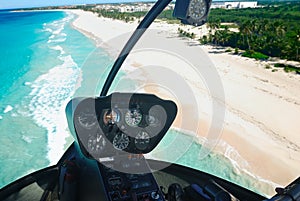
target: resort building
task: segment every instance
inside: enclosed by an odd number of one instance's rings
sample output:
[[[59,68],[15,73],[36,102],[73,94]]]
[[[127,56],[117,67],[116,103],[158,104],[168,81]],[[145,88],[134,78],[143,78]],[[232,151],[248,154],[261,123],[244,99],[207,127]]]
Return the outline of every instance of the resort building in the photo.
[[[120,12],[136,12],[145,11],[149,11],[154,4],[155,3],[128,3],[126,4],[102,4],[98,5],[95,7],[96,9],[113,10],[117,10]],[[165,10],[170,9],[174,9],[175,4],[173,3],[169,4]]]
[[[216,8],[233,9],[250,8],[256,8],[257,6],[257,1],[213,1],[211,5],[211,8]]]
[[[95,6],[96,11],[97,10],[103,10],[112,11],[116,10],[120,12],[134,12],[149,11],[150,9],[154,4],[155,3],[122,3],[120,4],[100,4]],[[257,1],[212,1],[211,8],[215,8],[234,9],[249,8],[253,8],[257,7]],[[172,3],[165,8],[165,10],[173,10],[176,4]]]

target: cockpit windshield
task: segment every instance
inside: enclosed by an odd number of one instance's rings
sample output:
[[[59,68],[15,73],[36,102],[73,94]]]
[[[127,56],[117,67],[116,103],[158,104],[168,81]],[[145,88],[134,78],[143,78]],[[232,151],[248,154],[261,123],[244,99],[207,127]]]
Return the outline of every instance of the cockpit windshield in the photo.
[[[300,176],[300,128],[299,124],[300,104],[300,51],[300,5],[298,1],[289,2],[273,1],[216,1],[212,0],[207,23],[200,26],[183,24],[172,15],[176,2],[171,2],[148,29],[126,59],[109,90],[108,95],[115,92],[154,94],[160,98],[173,101],[177,106],[177,115],[171,127],[155,149],[144,157],[174,163],[200,170],[232,182],[265,196],[273,196],[275,187],[287,185]],[[0,5],[0,40],[1,44],[0,79],[2,83],[0,87],[0,128],[1,132],[0,161],[0,188],[22,176],[39,169],[56,164],[66,150],[73,142],[65,115],[65,108],[69,100],[74,97],[98,97],[117,56],[144,16],[155,3],[144,1],[82,1],[78,0],[71,5],[69,1],[59,1],[48,4],[43,1],[27,2],[9,1]],[[123,120],[128,127],[136,127],[142,122],[155,128],[160,126],[157,117],[151,113],[144,115],[139,105],[128,110],[105,110],[100,119],[106,124],[114,124]],[[83,114],[77,121],[86,128],[92,127],[99,119]],[[142,149],[146,150],[149,137],[147,132],[140,132],[136,144]],[[128,145],[125,138],[120,135],[113,143],[119,149],[125,149]],[[198,8],[206,1],[192,1],[191,5]],[[91,139],[90,146],[97,141],[103,143],[102,139]]]

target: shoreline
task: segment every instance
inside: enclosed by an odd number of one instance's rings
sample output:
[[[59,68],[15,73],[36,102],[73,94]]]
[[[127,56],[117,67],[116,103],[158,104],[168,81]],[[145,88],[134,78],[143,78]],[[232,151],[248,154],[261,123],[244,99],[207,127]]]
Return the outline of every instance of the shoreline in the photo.
[[[286,185],[298,176],[297,171],[300,164],[300,138],[294,133],[300,133],[300,129],[297,123],[297,118],[300,111],[300,97],[297,93],[300,88],[299,79],[296,75],[279,72],[271,72],[264,68],[264,62],[258,62],[251,59],[215,51],[213,46],[204,46],[196,45],[194,48],[200,49],[206,53],[213,62],[219,73],[225,90],[225,104],[227,113],[221,139],[233,147],[248,164],[251,173],[257,175],[263,179],[272,181],[281,185]],[[137,23],[127,23],[116,20],[98,17],[94,14],[79,10],[64,10],[75,14],[79,17],[71,24],[77,29],[96,41],[97,45],[109,51],[111,55],[116,56],[116,54],[124,44],[108,44],[106,42],[119,35],[131,32],[135,29]],[[162,33],[162,38],[167,38],[171,42],[177,41],[183,43],[188,47],[190,41],[176,36],[177,25],[172,25],[159,22],[150,26],[153,28],[160,29]],[[124,64],[125,68],[130,71],[130,66],[134,64],[145,65],[144,58],[129,57]],[[202,127],[197,134],[200,136],[206,136],[210,121],[206,119],[201,122]],[[270,116],[266,114],[274,111],[276,115]],[[199,96],[204,94],[199,92]],[[124,37],[124,43],[127,41]]]

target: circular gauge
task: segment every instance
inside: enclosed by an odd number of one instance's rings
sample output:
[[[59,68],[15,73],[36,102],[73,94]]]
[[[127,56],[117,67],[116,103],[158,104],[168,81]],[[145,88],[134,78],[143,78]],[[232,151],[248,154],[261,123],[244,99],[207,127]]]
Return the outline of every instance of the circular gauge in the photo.
[[[138,126],[142,119],[142,114],[139,109],[131,109],[133,110],[128,110],[125,115],[125,121],[127,125],[134,127]]]
[[[142,132],[139,132],[135,138],[135,144],[138,149],[143,150],[147,148],[150,142],[150,137],[148,133],[144,131],[140,131]]]
[[[188,10],[189,14],[190,17],[196,20],[199,20],[200,19],[206,14],[207,10],[207,4],[205,0],[191,0]]]
[[[146,118],[146,123],[150,126],[154,126],[155,127],[159,125],[159,120],[155,117],[151,115],[147,115]]]
[[[87,143],[88,151],[92,153],[98,153],[104,150],[106,143],[105,136],[104,138],[101,134],[97,134],[97,137],[93,136],[90,136]]]
[[[120,133],[116,135],[115,136],[113,139],[113,144],[114,148],[119,150],[123,150],[128,147],[129,143],[129,138],[126,134],[122,133]]]
[[[103,121],[105,125],[112,124],[114,124],[120,121],[120,113],[116,110],[108,110],[104,113],[103,117]]]
[[[81,126],[87,129],[90,129],[94,127],[97,123],[97,118],[95,114],[91,112],[81,112],[78,117],[78,121]]]

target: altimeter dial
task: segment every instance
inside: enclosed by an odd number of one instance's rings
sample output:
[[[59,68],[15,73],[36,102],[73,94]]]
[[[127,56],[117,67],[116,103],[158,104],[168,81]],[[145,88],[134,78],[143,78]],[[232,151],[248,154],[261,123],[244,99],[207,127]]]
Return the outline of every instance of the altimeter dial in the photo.
[[[81,126],[87,129],[91,129],[92,128],[98,123],[97,118],[95,114],[95,113],[87,111],[85,112],[81,112],[78,117],[78,121]]]
[[[87,145],[88,149],[89,152],[92,153],[99,153],[104,150],[104,149],[106,145],[106,140],[104,136],[100,134],[97,134],[96,138],[95,136],[90,136],[88,139]]]
[[[128,136],[126,134],[122,133],[118,133],[118,135],[117,133],[113,139],[113,145],[115,149],[119,150],[123,150],[127,148],[129,144],[130,141]]]
[[[148,133],[144,131],[140,131],[142,132],[139,132],[135,138],[135,144],[137,148],[141,150],[145,150],[148,146],[150,142],[150,137]]]
[[[147,115],[146,118],[146,123],[150,126],[156,127],[159,126],[160,122],[159,121],[156,117],[151,115]]]
[[[128,110],[125,115],[125,120],[126,124],[132,127],[137,127],[140,123],[142,120],[142,114],[139,109],[130,109],[132,110]]]

